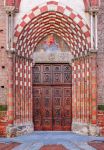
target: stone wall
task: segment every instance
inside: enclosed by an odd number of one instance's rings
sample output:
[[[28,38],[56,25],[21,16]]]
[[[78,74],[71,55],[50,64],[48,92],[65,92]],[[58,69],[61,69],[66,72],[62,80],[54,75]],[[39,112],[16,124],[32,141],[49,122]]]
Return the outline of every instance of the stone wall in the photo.
[[[104,111],[98,111],[98,125],[100,128],[100,135],[103,136],[104,136]]]
[[[104,104],[104,0],[101,0],[101,5],[100,10],[98,14],[98,50],[97,63],[98,69],[97,69],[98,85],[98,104]]]

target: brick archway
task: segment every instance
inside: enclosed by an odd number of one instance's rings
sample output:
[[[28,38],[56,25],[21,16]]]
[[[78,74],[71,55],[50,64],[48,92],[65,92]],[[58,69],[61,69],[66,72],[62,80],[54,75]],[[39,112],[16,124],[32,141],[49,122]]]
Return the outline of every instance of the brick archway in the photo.
[[[14,40],[14,47],[18,52],[19,55],[25,56],[29,57],[33,52],[35,47],[40,40],[45,36],[51,33],[54,33],[61,37],[66,41],[69,46],[69,48],[73,55],[77,57],[87,53],[89,51],[90,43],[90,30],[88,26],[81,16],[75,12],[74,11],[73,9],[68,6],[62,4],[54,1],[50,1],[34,8],[27,14],[23,17],[20,23],[20,24],[17,25],[15,29]]]
[[[86,127],[86,129],[89,133],[89,128],[88,123],[96,125],[96,88],[97,90],[96,83],[96,54],[92,53],[92,54],[87,55],[89,51],[90,45],[90,30],[88,26],[80,15],[75,12],[68,6],[63,5],[60,3],[53,1],[42,4],[32,9],[30,13],[26,14],[22,19],[20,23],[16,26],[15,30],[14,39],[14,45],[15,53],[13,62],[14,64],[14,70],[13,81],[14,86],[13,89],[14,93],[13,100],[14,106],[13,104],[12,112],[14,111],[14,113],[8,112],[8,114],[11,114],[11,120],[16,127],[21,125],[26,126],[26,129],[33,130],[32,123],[32,83],[32,63],[31,56],[33,53],[36,46],[41,39],[49,34],[54,33],[61,37],[69,46],[69,51],[71,52],[75,59],[72,63],[72,100],[73,122],[73,127],[72,129],[77,131],[80,130],[80,127]],[[84,125],[80,125],[81,121]],[[77,126],[79,129],[76,129]]]

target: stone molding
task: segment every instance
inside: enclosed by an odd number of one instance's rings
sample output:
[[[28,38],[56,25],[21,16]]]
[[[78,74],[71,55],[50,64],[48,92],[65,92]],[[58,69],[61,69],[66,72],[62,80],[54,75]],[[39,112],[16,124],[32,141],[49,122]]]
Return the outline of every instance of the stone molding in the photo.
[[[31,133],[34,131],[34,126],[32,122],[30,122],[21,124],[8,125],[6,129],[7,137],[12,137],[19,136]]]
[[[93,124],[86,123],[76,122],[72,122],[72,131],[79,134],[85,135],[98,136],[100,135],[100,130],[98,126]]]

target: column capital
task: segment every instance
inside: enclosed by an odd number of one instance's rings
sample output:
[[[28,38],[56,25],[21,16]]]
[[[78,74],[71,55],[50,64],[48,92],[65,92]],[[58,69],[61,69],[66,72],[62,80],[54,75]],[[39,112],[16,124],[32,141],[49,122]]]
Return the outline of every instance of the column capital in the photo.
[[[7,14],[11,14],[12,12],[14,15],[15,11],[15,6],[5,6],[5,10]]]
[[[92,6],[94,7],[89,7],[88,11],[91,15],[92,13],[97,14],[99,11],[99,6]]]
[[[97,51],[95,49],[93,50],[94,49],[90,50],[88,54],[89,56],[90,57],[94,57],[92,56],[96,57],[97,55]]]
[[[12,50],[8,49],[6,51],[8,55],[8,58],[12,58],[14,53],[15,54],[16,54],[15,49],[10,49]]]
[[[93,48],[90,48],[89,51],[89,53],[97,53],[97,49]]]

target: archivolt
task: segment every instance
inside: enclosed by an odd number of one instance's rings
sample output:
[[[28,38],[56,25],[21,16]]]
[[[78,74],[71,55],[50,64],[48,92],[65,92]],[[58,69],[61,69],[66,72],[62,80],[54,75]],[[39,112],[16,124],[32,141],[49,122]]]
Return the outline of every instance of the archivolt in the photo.
[[[89,28],[88,26],[80,15],[73,11],[70,7],[66,6],[54,1],[49,2],[43,4],[43,5],[38,7],[38,6],[32,9],[30,13],[26,14],[22,19],[21,23],[17,25],[15,29],[14,40],[14,47],[17,51],[18,54],[23,56],[30,57],[32,54],[37,44],[41,39],[49,34],[53,33],[56,34],[62,38],[69,45],[69,49],[74,56],[76,57],[81,56],[89,51],[90,43],[90,35]]]

